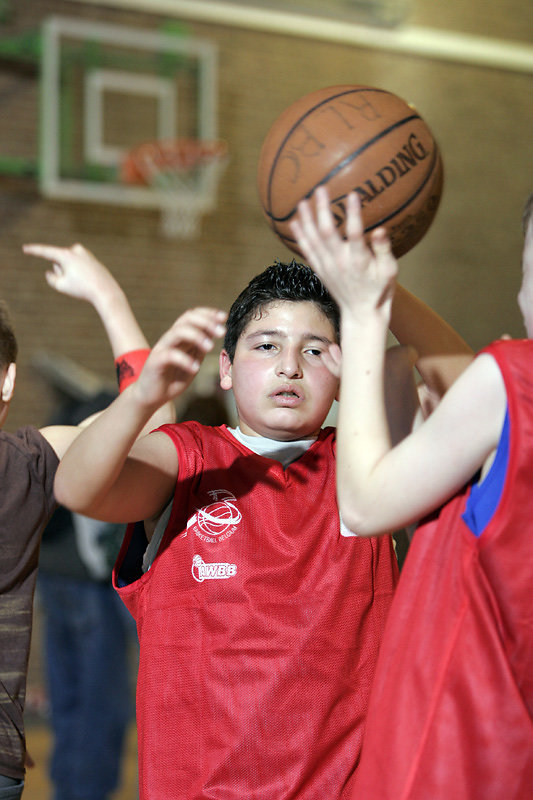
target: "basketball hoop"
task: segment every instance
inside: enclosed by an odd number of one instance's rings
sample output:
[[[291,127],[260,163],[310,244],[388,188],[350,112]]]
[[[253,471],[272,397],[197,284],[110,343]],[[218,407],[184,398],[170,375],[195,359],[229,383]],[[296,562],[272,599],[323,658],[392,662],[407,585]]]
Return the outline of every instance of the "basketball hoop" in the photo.
[[[198,234],[200,216],[213,208],[219,178],[227,161],[227,144],[220,140],[177,139],[145,142],[139,145],[127,154],[122,163],[121,180],[127,184],[150,186],[158,198],[161,210],[161,230],[165,237],[192,238]]]

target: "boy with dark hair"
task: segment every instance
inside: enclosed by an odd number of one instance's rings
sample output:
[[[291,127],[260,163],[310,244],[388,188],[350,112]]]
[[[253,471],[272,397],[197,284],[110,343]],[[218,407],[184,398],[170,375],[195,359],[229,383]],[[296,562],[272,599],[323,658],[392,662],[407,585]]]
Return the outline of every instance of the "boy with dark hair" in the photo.
[[[211,337],[190,326],[200,311],[187,311],[153,349],[138,382],[117,399],[71,447],[57,473],[56,489],[62,502],[77,512],[116,521],[157,517],[173,501],[155,529],[142,564],[144,546],[136,550],[138,529],[131,525],[115,568],[115,585],[137,621],[141,649],[137,699],[141,798],[260,798],[264,800],[348,798],[357,765],[369,689],[384,622],[396,583],[397,567],[390,539],[366,539],[355,536],[340,520],[335,498],[335,431],[322,426],[338,390],[338,380],[324,364],[324,355],[338,339],[338,309],[310,269],[295,263],[271,265],[241,293],[230,311],[224,348],[220,355],[221,388],[233,390],[240,425],[209,428],[193,422],[165,427],[133,443],[145,419],[161,402],[186,390],[215,336],[223,333],[224,314],[204,320]],[[447,339],[450,350],[465,352],[463,343]],[[88,468],[87,480],[80,480],[80,464]]]
[[[224,348],[232,361],[237,343],[242,332],[252,317],[270,302],[275,300],[308,301],[316,303],[332,323],[338,340],[339,336],[340,318],[338,306],[325,289],[323,285],[310,268],[293,260],[288,265],[278,261],[253,278],[233,303],[227,321]]]
[[[307,202],[301,206],[299,219],[292,229],[305,255],[341,304],[343,340],[337,483],[340,512],[362,537],[375,536],[422,518],[411,545],[387,622],[371,696],[362,756],[353,797],[391,800],[530,800],[533,786],[533,635],[531,604],[533,577],[531,525],[533,502],[533,194],[528,199],[524,216],[523,276],[518,301],[529,339],[494,342],[483,350],[452,387],[426,422],[397,446],[391,447],[384,413],[382,375],[386,333],[398,267],[384,229],[374,232],[370,248],[365,244],[357,195],[348,198],[347,241],[339,239],[330,211],[327,192],[319,190],[316,199],[316,216]]]
[[[0,470],[2,477],[2,500],[0,506],[0,598],[0,800],[17,800],[21,795],[24,783],[25,761],[25,743],[23,714],[32,620],[32,604],[36,578],[41,534],[56,505],[53,493],[53,481],[59,459],[82,428],[70,426],[50,426],[39,430],[27,425],[14,433],[0,432]],[[118,284],[104,266],[79,244],[69,248],[58,248],[39,245],[27,245],[24,252],[53,260],[53,266],[46,276],[48,283],[59,291],[86,300],[94,306],[106,328],[115,357],[123,356],[125,350],[148,347],[146,341]],[[15,386],[17,346],[14,333],[3,306],[0,317],[0,425],[6,420]],[[163,416],[170,420],[169,408],[165,406]]]

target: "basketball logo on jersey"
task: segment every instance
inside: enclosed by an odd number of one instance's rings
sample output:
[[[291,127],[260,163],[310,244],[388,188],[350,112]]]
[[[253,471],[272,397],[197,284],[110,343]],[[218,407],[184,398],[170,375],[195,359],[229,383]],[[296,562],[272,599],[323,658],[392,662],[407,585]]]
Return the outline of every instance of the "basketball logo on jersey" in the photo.
[[[212,490],[207,493],[211,499],[210,503],[196,510],[195,514],[187,522],[187,531],[191,530],[203,541],[209,543],[216,543],[228,539],[236,530],[242,518],[242,514],[237,507],[235,496],[225,489]]]
[[[237,572],[237,565],[229,563],[205,563],[200,555],[195,555],[192,564],[192,576],[197,582],[201,583],[205,580],[214,580],[227,579],[235,576]]]

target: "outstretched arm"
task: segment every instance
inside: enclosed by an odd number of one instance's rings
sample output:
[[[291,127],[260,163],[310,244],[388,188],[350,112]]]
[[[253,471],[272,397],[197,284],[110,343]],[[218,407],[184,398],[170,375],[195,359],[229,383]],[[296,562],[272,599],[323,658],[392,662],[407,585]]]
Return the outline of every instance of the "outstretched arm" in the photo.
[[[124,292],[109,270],[88,250],[80,243],[68,248],[39,244],[25,244],[23,248],[24,253],[43,258],[51,263],[51,268],[46,271],[45,276],[49,285],[57,291],[66,295],[89,302],[96,310],[106,331],[115,358],[128,351],[150,347],[135,317]]]
[[[55,490],[58,501],[72,510],[85,515],[112,522],[124,522],[152,517],[158,515],[172,494],[178,470],[177,456],[173,444],[164,433],[155,433],[135,440],[157,408],[179,396],[193,380],[206,353],[212,349],[215,338],[223,334],[225,313],[214,309],[198,308],[184,313],[155,345],[137,381],[129,387],[77,437],[61,461],[56,475]]]
[[[26,254],[36,256],[51,262],[51,268],[46,271],[45,276],[49,285],[57,291],[71,297],[83,300],[91,304],[99,315],[109,340],[114,359],[119,361],[135,351],[143,351],[144,360],[149,352],[149,345],[140,327],[123,290],[108,269],[88,250],[80,243],[67,248],[41,244],[25,244],[22,249]],[[68,426],[49,426],[41,430],[60,458],[77,435],[79,429]],[[146,423],[146,433],[158,426],[175,420],[175,408],[173,403],[168,403],[156,411],[153,417]]]
[[[339,303],[342,317],[342,366],[337,445],[337,486],[340,512],[345,523],[360,535],[374,535],[384,533],[414,521],[441,503],[462,485],[481,465],[496,446],[505,410],[505,393],[499,370],[489,355],[476,360],[450,390],[428,421],[393,449],[385,417],[383,385],[384,355],[397,267],[384,229],[374,232],[370,248],[365,244],[359,205],[355,193],[348,197],[347,241],[339,237],[330,213],[327,192],[319,191],[316,200],[316,221],[309,203],[301,203],[299,219],[292,228],[304,255]]]

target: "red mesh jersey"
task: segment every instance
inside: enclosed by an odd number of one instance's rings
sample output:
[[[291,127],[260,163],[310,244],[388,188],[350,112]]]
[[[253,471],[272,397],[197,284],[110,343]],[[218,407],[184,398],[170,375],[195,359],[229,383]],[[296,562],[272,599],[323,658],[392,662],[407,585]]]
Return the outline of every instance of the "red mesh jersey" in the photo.
[[[532,341],[499,342],[486,349],[497,361],[506,385],[510,423],[510,452],[504,488],[493,517],[478,539],[461,520],[469,490],[452,499],[435,519],[420,527],[413,540],[388,620],[370,703],[363,753],[355,784],[354,800],[529,800],[533,797],[533,347]]]
[[[252,453],[226,430],[189,423],[163,428],[175,442],[181,467],[171,517],[153,567],[142,577],[119,592],[137,620],[141,649],[137,697],[141,797],[151,800],[295,800],[333,800],[346,797],[358,761],[369,690],[382,631],[398,573],[390,539],[341,537],[335,495],[334,431],[325,430],[307,452],[284,470],[278,462]],[[125,542],[117,567],[127,552],[131,531]]]

